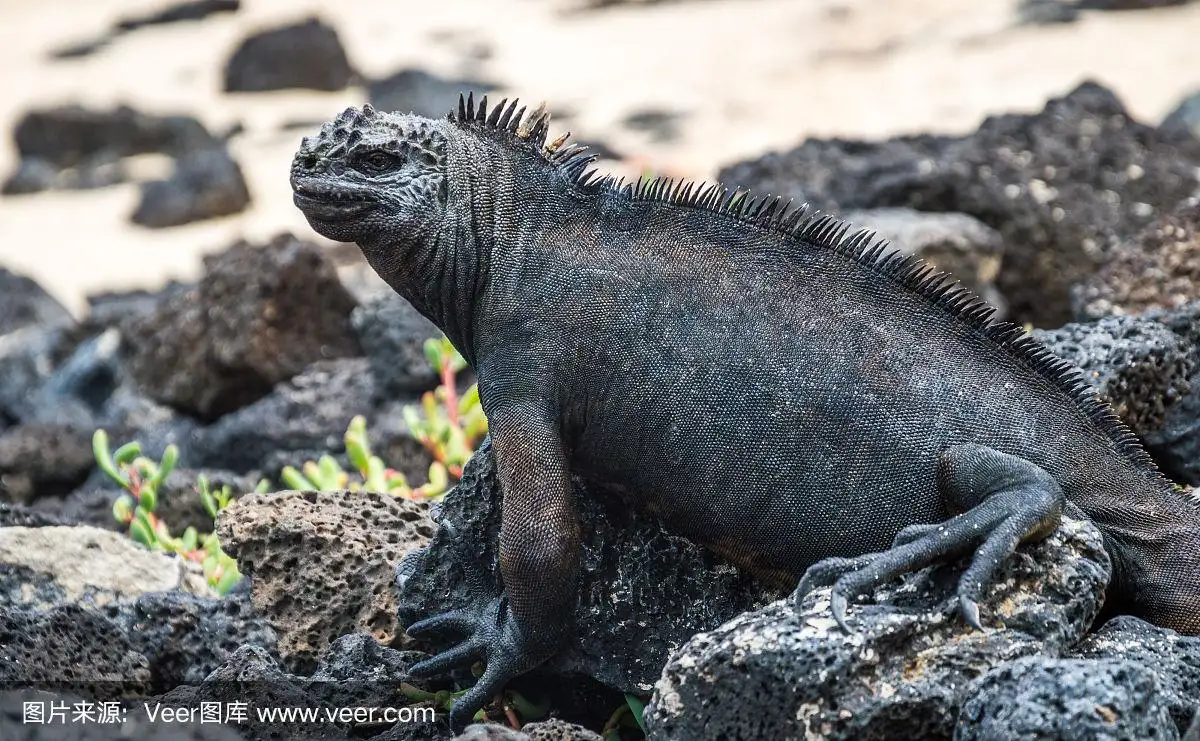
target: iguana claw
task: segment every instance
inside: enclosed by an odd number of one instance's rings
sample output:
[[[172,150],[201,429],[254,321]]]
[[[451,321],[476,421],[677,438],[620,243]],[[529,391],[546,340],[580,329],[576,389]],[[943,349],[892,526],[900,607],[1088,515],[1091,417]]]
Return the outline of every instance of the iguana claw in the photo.
[[[452,632],[468,635],[462,643],[410,667],[408,676],[417,679],[434,676],[481,661],[486,662],[486,668],[473,687],[455,701],[449,717],[452,730],[457,734],[471,722],[477,712],[512,679],[538,662],[531,661],[520,633],[503,600],[497,597],[477,616],[465,610],[458,610],[434,616],[412,624],[405,631],[412,637],[424,637],[445,632]]]

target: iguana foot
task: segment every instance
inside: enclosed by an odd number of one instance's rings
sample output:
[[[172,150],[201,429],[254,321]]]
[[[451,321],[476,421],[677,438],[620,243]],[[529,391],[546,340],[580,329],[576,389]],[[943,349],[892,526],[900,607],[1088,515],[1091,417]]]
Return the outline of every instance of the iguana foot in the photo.
[[[958,601],[965,620],[976,629],[982,629],[978,603],[984,587],[992,581],[1003,562],[1024,539],[1043,537],[1056,527],[1065,502],[1061,489],[1049,474],[1029,461],[978,445],[958,445],[944,452],[939,462],[939,486],[952,509],[967,510],[942,523],[909,525],[897,534],[890,550],[852,558],[838,557],[825,559],[810,566],[794,592],[795,604],[815,588],[832,585],[831,612],[840,626],[847,631],[846,611],[849,600],[901,575],[974,551],[974,557],[958,583]]]
[[[473,687],[455,701],[450,713],[450,724],[455,733],[460,733],[479,710],[486,706],[490,699],[504,688],[506,683],[540,662],[534,658],[503,598],[495,598],[481,611],[456,610],[418,621],[405,629],[410,637],[422,637],[450,633],[465,635],[466,639],[454,647],[410,667],[409,676],[415,679],[431,677],[462,667],[468,667],[477,661],[485,661],[486,669]]]

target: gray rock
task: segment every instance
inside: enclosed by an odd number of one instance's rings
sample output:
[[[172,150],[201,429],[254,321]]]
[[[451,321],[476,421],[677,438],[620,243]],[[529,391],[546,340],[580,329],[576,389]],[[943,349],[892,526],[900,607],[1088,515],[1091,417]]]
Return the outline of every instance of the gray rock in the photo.
[[[240,408],[266,395],[275,384],[290,378],[314,361],[360,354],[348,317],[355,303],[338,280],[335,269],[317,246],[283,234],[261,247],[242,242],[204,260],[205,273],[195,290],[167,295],[154,313],[134,315],[121,324],[122,344],[130,372],[150,398],[209,420]]]
[[[349,635],[331,645],[328,654],[310,678],[284,672],[270,654],[255,646],[243,646],[233,653],[226,662],[197,685],[182,686],[151,700],[175,707],[199,707],[202,702],[248,702],[250,707],[298,707],[315,708],[320,712],[359,707],[396,707],[398,712],[407,712],[396,702],[396,687],[404,678],[417,655],[370,644],[374,641],[367,636]],[[259,721],[252,711],[247,722],[238,724],[238,731],[250,741],[296,738],[299,732],[306,739],[336,739],[367,738],[398,741],[434,741],[451,738],[444,718],[425,718],[423,708],[413,708],[393,728],[382,731],[378,719],[373,723],[354,720],[331,722],[320,716],[316,722],[303,724]]]
[[[24,396],[9,402],[9,413],[23,422],[90,428],[120,424],[107,410],[110,399],[120,385],[127,380],[119,358],[120,335],[114,330],[109,330],[81,342],[51,370],[26,375],[36,384],[27,388]],[[51,357],[59,353],[67,338],[62,335],[54,335],[51,343],[38,350]],[[128,394],[137,396],[133,389],[126,389]]]
[[[605,741],[599,734],[577,725],[556,719],[525,724],[520,731],[532,741]]]
[[[681,111],[677,111],[651,107],[633,111],[622,118],[621,125],[633,131],[639,132],[645,135],[651,143],[668,143],[678,140],[681,134],[682,123],[686,120],[686,114]]]
[[[1183,339],[1161,323],[1150,319],[1130,317],[1115,317],[1089,323],[1074,323],[1055,330],[1035,330],[1032,334],[1056,354],[1083,369],[1085,378],[1099,394],[1111,403],[1118,414],[1134,431],[1142,435],[1161,429],[1169,410],[1187,395],[1190,388],[1189,379],[1198,368],[1196,352]]]
[[[315,362],[301,373],[252,404],[224,416],[200,432],[190,460],[198,465],[219,467],[241,473],[256,471],[275,481],[283,465],[300,466],[306,460],[323,453],[336,454],[344,452],[344,433],[354,415],[371,413],[374,385],[365,358]]]
[[[196,119],[186,116],[156,116],[144,114],[123,105],[111,110],[90,109],[73,105],[32,111],[25,114],[15,127],[14,136],[20,158],[17,171],[5,181],[0,191],[7,195],[27,194],[53,188],[66,189],[83,189],[103,187],[124,181],[128,178],[123,159],[131,156],[152,153],[180,156],[194,149],[203,149],[218,145],[217,141]]]
[[[1017,660],[993,670],[976,683],[974,691],[960,711],[954,734],[955,741],[1016,741],[1154,739],[1171,740],[1179,736],[1159,693],[1160,683],[1154,672],[1134,661],[1055,659],[1038,656]]]
[[[845,212],[842,217],[855,225],[870,228],[889,240],[905,254],[915,254],[944,272],[948,272],[998,310],[998,317],[1005,315],[1007,303],[993,284],[1001,269],[1004,250],[1003,240],[998,232],[973,217],[955,213],[931,213],[902,208],[880,208]]]
[[[29,503],[41,497],[65,495],[83,483],[96,466],[91,445],[92,431],[71,426],[33,423],[15,426],[0,434],[0,499],[22,503]]]
[[[248,594],[235,592],[223,598],[170,591],[144,594],[131,601],[125,600],[108,604],[101,612],[123,631],[136,651],[146,657],[150,673],[150,692],[166,692],[181,684],[197,684],[222,665],[242,646],[254,646],[274,656],[276,635],[264,619],[253,612]]]
[[[60,169],[77,166],[100,157],[119,158],[148,153],[178,154],[213,142],[213,138],[197,120],[188,116],[158,116],[143,114],[127,106],[120,106],[111,110],[89,109],[76,105],[29,111],[16,124],[14,138],[18,153],[23,158],[38,158]]]
[[[519,731],[498,723],[477,723],[467,726],[462,733],[454,737],[453,741],[604,741],[603,736],[577,725],[558,720],[550,720],[542,722],[526,724]]]
[[[59,601],[100,607],[121,599],[130,599],[146,593],[179,590],[208,595],[213,594],[203,578],[178,557],[145,549],[119,533],[84,526],[0,527],[0,564],[7,569],[19,569],[26,577],[15,582],[29,585],[32,591],[14,590],[10,580],[6,603],[24,609],[46,609]],[[56,596],[50,603],[41,598],[47,594]]]
[[[68,602],[43,611],[0,606],[0,645],[5,647],[5,660],[0,663],[0,687],[39,687],[66,690],[86,697],[111,701],[125,697],[145,694],[149,687],[151,677],[147,658],[136,650],[126,634],[111,621],[94,611]]]
[[[470,79],[445,79],[420,69],[405,68],[385,78],[371,81],[368,86],[368,95],[370,104],[381,111],[411,113],[430,118],[442,118],[456,106],[459,93],[473,91],[478,95],[492,91],[496,87],[493,83]]]
[[[903,206],[923,211],[966,213],[1001,232],[1007,249],[997,287],[1009,301],[1013,319],[1047,327],[1058,326],[1072,318],[1070,288],[1091,275],[1112,245],[1133,235],[1195,191],[1200,165],[1200,140],[1172,136],[1133,120],[1110,91],[1088,82],[1062,98],[1051,100],[1040,114],[993,116],[966,137],[910,136],[875,142],[812,139],[791,151],[727,167],[719,176],[723,183],[803,201],[826,211]]]
[[[355,632],[368,633],[382,643],[391,643],[401,635],[396,616],[396,596],[391,584],[395,568],[403,554],[426,543],[433,532],[426,506],[383,493],[335,491],[331,492],[285,492],[245,495],[222,512],[217,528],[224,549],[238,560],[239,570],[250,577],[254,607],[276,629],[280,654],[288,664],[305,669],[339,636]]]
[[[302,22],[259,32],[245,39],[234,52],[224,68],[224,88],[225,92],[257,92],[286,89],[341,90],[352,82],[355,75],[335,29],[311,16]]]
[[[49,377],[53,370],[53,353],[63,337],[63,327],[48,325],[33,325],[0,336],[0,428],[9,423],[20,421],[29,413],[28,400]]]
[[[1185,201],[1130,239],[1124,241],[1114,248],[1099,271],[1073,290],[1073,298],[1077,315],[1083,320],[1112,315],[1136,315],[1152,310],[1177,310],[1192,302],[1200,302],[1200,198],[1192,198]]]
[[[1097,631],[1089,635],[1076,647],[1070,651],[1070,656],[1093,660],[1119,660],[1134,663],[1152,672],[1158,679],[1155,698],[1167,707],[1179,731],[1184,733],[1200,708],[1200,638],[1180,635],[1172,630],[1158,627],[1132,616],[1118,616],[1107,622]]]
[[[24,417],[30,421],[69,422],[85,426],[95,426],[95,422],[110,422],[105,418],[104,409],[110,398],[125,378],[119,355],[120,337],[118,330],[110,329],[79,344],[71,354],[60,363],[33,396],[29,413]]]
[[[148,182],[142,185],[140,201],[130,218],[133,223],[150,228],[165,228],[238,213],[250,206],[251,198],[242,171],[225,146],[221,144],[190,151],[175,159],[172,173],[168,179]]]
[[[1159,128],[1172,136],[1189,135],[1200,140],[1200,90],[1185,97],[1175,109],[1165,117]]]
[[[1147,447],[1163,471],[1177,482],[1200,487],[1200,372],[1189,379],[1191,390],[1183,399],[1169,410],[1160,429],[1145,434],[1145,442]]]
[[[423,347],[427,339],[440,337],[442,333],[435,325],[419,313],[405,300],[392,291],[378,294],[354,310],[351,319],[361,345],[367,354],[379,398],[391,398],[397,395],[411,396],[436,387],[439,381],[438,375],[426,358]]]
[[[1079,11],[1073,0],[1023,0],[1018,7],[1018,21],[1023,24],[1036,25],[1049,25],[1075,22],[1079,17]]]
[[[52,163],[37,157],[23,158],[18,161],[17,169],[0,187],[0,195],[24,195],[53,189],[62,190],[88,190],[106,187],[128,181],[130,177],[123,159],[115,159],[111,153],[101,153],[74,166],[62,169],[55,167]]]
[[[541,669],[552,678],[591,677],[617,690],[645,695],[658,677],[669,653],[697,632],[711,629],[736,615],[764,603],[769,593],[759,588],[738,571],[686,539],[667,534],[656,521],[636,513],[629,505],[585,491],[577,480],[575,494],[580,510],[583,538],[580,569],[580,595],[575,614],[577,642]],[[469,462],[460,483],[441,501],[435,519],[441,526],[428,546],[405,557],[396,572],[400,593],[399,616],[404,625],[444,611],[476,607],[468,591],[468,575],[494,588],[493,594],[499,595],[497,539],[501,520],[501,504],[489,440],[484,442]]]
[[[462,733],[454,737],[453,741],[531,741],[530,736],[521,731],[515,730],[505,725],[497,723],[473,723],[465,728]]]
[[[31,278],[15,274],[0,266],[0,335],[4,335],[24,327],[49,324],[68,324],[74,320],[64,306],[49,294]]]
[[[392,401],[380,401],[368,421],[372,449],[391,468],[403,474],[411,486],[420,486],[428,480],[428,470],[433,458],[429,451],[418,441],[411,434],[403,413],[404,408],[410,406],[420,407],[420,399],[415,397]]]
[[[160,10],[141,15],[130,16],[121,19],[115,25],[115,29],[126,32],[156,25],[162,25],[190,21],[202,20],[212,15],[237,11],[241,5],[240,0],[185,0],[168,5]]]
[[[236,650],[227,661],[196,685],[181,685],[164,694],[150,698],[147,702],[173,708],[199,708],[204,703],[248,703],[248,708],[320,707],[305,690],[305,679],[283,671],[270,653],[260,647],[247,645]],[[320,718],[312,723],[262,722],[252,710],[243,722],[231,723],[241,737],[250,741],[274,741],[295,738],[300,727],[304,738],[334,741],[349,741],[349,736],[335,725]]]
[[[985,631],[973,631],[957,614],[956,585],[967,560],[951,566],[937,566],[906,576],[901,583],[878,588],[871,603],[850,609],[851,633],[842,632],[830,615],[828,589],[811,593],[797,610],[789,598],[740,616],[714,630],[697,635],[671,656],[645,713],[648,740],[711,738],[948,738],[972,680],[995,667],[1026,655],[1056,655],[1079,640],[1099,611],[1111,569],[1100,532],[1088,522],[1065,519],[1059,529],[1039,543],[1022,545],[1006,562],[997,581],[988,588],[980,605]]]
[[[69,524],[62,519],[24,506],[0,502],[0,528],[13,527],[36,527],[65,525]]]

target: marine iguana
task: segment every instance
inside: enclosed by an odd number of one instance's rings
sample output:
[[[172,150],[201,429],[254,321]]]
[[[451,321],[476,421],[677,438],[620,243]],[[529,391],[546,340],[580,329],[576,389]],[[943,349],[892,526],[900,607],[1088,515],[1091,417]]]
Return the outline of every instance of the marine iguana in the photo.
[[[799,580],[795,596],[832,583],[832,613],[845,626],[848,599],[911,570],[974,552],[957,588],[962,615],[979,628],[979,594],[1019,542],[1051,532],[1063,511],[1085,515],[1102,529],[1115,564],[1108,605],[1193,635],[1200,632],[1200,508],[1171,487],[1130,432],[1073,368],[942,273],[833,217],[719,186],[656,179],[627,183],[598,175],[586,148],[547,140],[548,117],[506,101],[492,108],[468,95],[445,120],[350,108],[301,144],[290,171],[295,202],[316,231],[334,240],[357,242],[370,265],[390,286],[442,329],[476,371],[502,491],[501,595],[479,594],[479,607],[427,618],[407,627],[411,636],[458,632],[464,641],[411,669],[424,677],[484,659],[487,670],[451,711],[457,729],[511,679],[552,656],[570,639],[580,532],[569,479],[572,473],[661,519],[666,526],[764,578]]]

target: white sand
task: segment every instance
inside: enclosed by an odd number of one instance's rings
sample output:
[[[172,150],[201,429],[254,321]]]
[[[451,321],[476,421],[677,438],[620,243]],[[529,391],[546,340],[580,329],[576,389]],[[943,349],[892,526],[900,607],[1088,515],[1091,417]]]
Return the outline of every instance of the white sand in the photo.
[[[221,249],[236,238],[262,239],[286,228],[306,235],[307,227],[291,203],[286,170],[302,131],[279,132],[281,122],[297,119],[322,120],[364,99],[363,91],[229,95],[219,92],[224,62],[239,40],[254,30],[316,13],[338,28],[353,63],[369,76],[384,76],[403,66],[420,66],[439,74],[463,73],[468,48],[483,42],[493,51],[481,74],[505,85],[505,91],[574,113],[564,126],[582,137],[604,141],[630,157],[626,170],[647,166],[669,174],[711,177],[720,165],[794,144],[808,136],[881,137],[902,132],[969,132],[986,114],[1034,110],[1089,77],[1114,88],[1135,116],[1156,123],[1189,91],[1200,87],[1200,4],[1145,12],[1086,14],[1081,23],[1052,27],[1013,27],[1015,0],[707,0],[569,14],[565,0],[342,0],[243,0],[243,11],[192,23],[147,28],[127,35],[93,57],[55,62],[45,58],[48,50],[96,35],[118,17],[158,9],[165,0],[0,0],[0,64],[4,70],[0,130],[7,131],[27,108],[75,101],[102,107],[125,101],[146,112],[194,114],[216,132],[239,120],[248,129],[232,145],[256,199],[250,211],[232,217],[168,230],[144,230],[127,222],[138,198],[135,186],[0,199],[0,265],[32,275],[77,312],[87,293],[105,289],[156,285],[167,277],[194,277],[202,253]],[[626,114],[648,108],[684,112],[681,139],[662,145],[619,125]],[[0,173],[10,173],[16,159],[10,143],[0,150]]]

